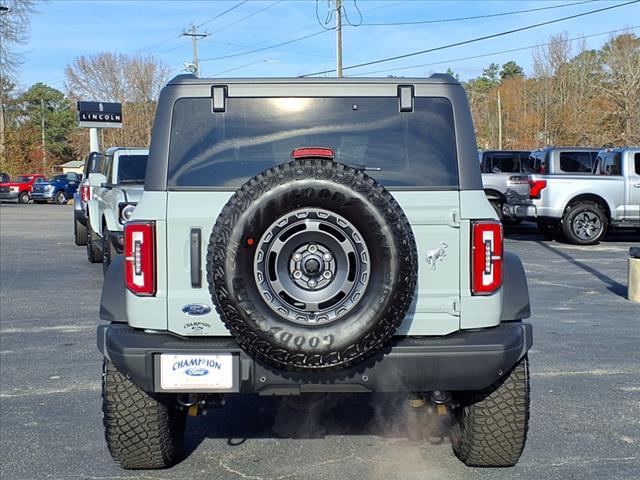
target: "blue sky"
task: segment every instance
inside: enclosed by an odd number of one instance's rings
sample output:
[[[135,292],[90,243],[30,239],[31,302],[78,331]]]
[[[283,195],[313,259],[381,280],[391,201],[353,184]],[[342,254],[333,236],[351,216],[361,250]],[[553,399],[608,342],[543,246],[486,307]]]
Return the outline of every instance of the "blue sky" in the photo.
[[[21,48],[24,56],[20,87],[25,88],[39,80],[64,90],[64,69],[75,57],[104,51],[151,54],[163,61],[177,74],[192,57],[191,39],[178,36],[192,23],[201,24],[241,2],[239,1],[158,1],[55,0],[37,5],[40,12],[34,15],[28,44]],[[511,1],[455,1],[343,0],[350,22],[358,24],[360,9],[364,23],[388,23],[465,17],[540,8],[544,10],[486,19],[400,26],[345,26],[343,36],[345,66],[430,48],[622,3],[623,1],[594,1],[557,8],[548,8],[580,0]],[[211,35],[199,42],[200,59],[240,54],[229,58],[201,61],[201,76],[214,76],[222,72],[227,76],[296,76],[335,67],[335,32],[328,31],[299,42],[250,54],[242,53],[323,31],[321,24],[327,16],[327,0],[318,0],[318,21],[315,0],[251,0],[203,26]],[[623,7],[489,40],[344,72],[348,74],[393,69],[376,75],[424,76],[450,67],[464,79],[476,77],[489,62],[503,63],[513,59],[531,73],[532,49],[466,60],[462,58],[545,43],[550,35],[565,32],[572,38],[640,25],[640,3]],[[586,39],[589,48],[598,48],[606,41],[609,34]],[[431,64],[445,62],[403,71],[398,68],[409,65]]]

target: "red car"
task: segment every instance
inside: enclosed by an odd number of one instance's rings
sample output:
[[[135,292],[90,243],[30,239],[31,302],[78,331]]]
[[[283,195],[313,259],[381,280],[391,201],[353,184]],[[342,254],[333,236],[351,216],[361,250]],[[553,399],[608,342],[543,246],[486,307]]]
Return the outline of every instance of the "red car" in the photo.
[[[45,181],[45,177],[40,174],[29,174],[25,175],[21,175],[16,177],[11,181],[3,183],[0,183],[0,200],[16,200],[20,203],[28,203],[31,197],[31,193],[33,184]]]

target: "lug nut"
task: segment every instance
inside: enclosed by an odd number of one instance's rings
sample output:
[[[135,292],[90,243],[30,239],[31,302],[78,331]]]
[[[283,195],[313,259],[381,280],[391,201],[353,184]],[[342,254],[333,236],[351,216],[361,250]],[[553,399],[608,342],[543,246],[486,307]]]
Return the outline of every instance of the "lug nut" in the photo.
[[[326,279],[330,279],[332,275],[330,271],[329,272],[328,270],[323,273],[323,277]]]
[[[294,271],[293,276],[296,279],[300,279],[302,276],[302,272],[297,270],[298,271]]]
[[[293,257],[294,261],[300,261],[302,259],[302,255],[299,253],[295,253]]]
[[[318,283],[314,280],[309,280],[308,282],[308,286],[311,288],[315,288],[317,284]]]
[[[328,262],[329,261],[330,261],[332,257],[331,256],[329,253],[325,253],[323,256],[323,260]]]
[[[315,253],[317,250],[317,246],[312,244],[313,245],[309,245],[308,250],[311,253]]]

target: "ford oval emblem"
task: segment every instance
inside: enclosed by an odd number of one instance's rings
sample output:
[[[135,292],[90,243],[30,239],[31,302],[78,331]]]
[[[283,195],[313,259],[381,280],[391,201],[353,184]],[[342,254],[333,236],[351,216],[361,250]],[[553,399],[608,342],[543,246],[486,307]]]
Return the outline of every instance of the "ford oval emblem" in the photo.
[[[185,370],[185,373],[190,376],[203,376],[208,374],[209,372],[206,368],[198,367],[192,367]]]
[[[205,304],[189,304],[182,307],[182,312],[188,315],[194,316],[198,316],[205,315],[211,312],[211,307]]]

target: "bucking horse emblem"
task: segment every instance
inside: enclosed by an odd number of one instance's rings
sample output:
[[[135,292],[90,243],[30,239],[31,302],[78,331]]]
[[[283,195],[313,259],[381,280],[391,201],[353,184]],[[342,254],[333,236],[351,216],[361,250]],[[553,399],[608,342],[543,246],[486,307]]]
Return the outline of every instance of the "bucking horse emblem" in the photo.
[[[447,255],[447,250],[448,246],[446,242],[442,242],[440,247],[428,251],[426,255],[426,259],[427,263],[431,266],[431,270],[435,272],[437,264],[438,261],[442,262]]]

